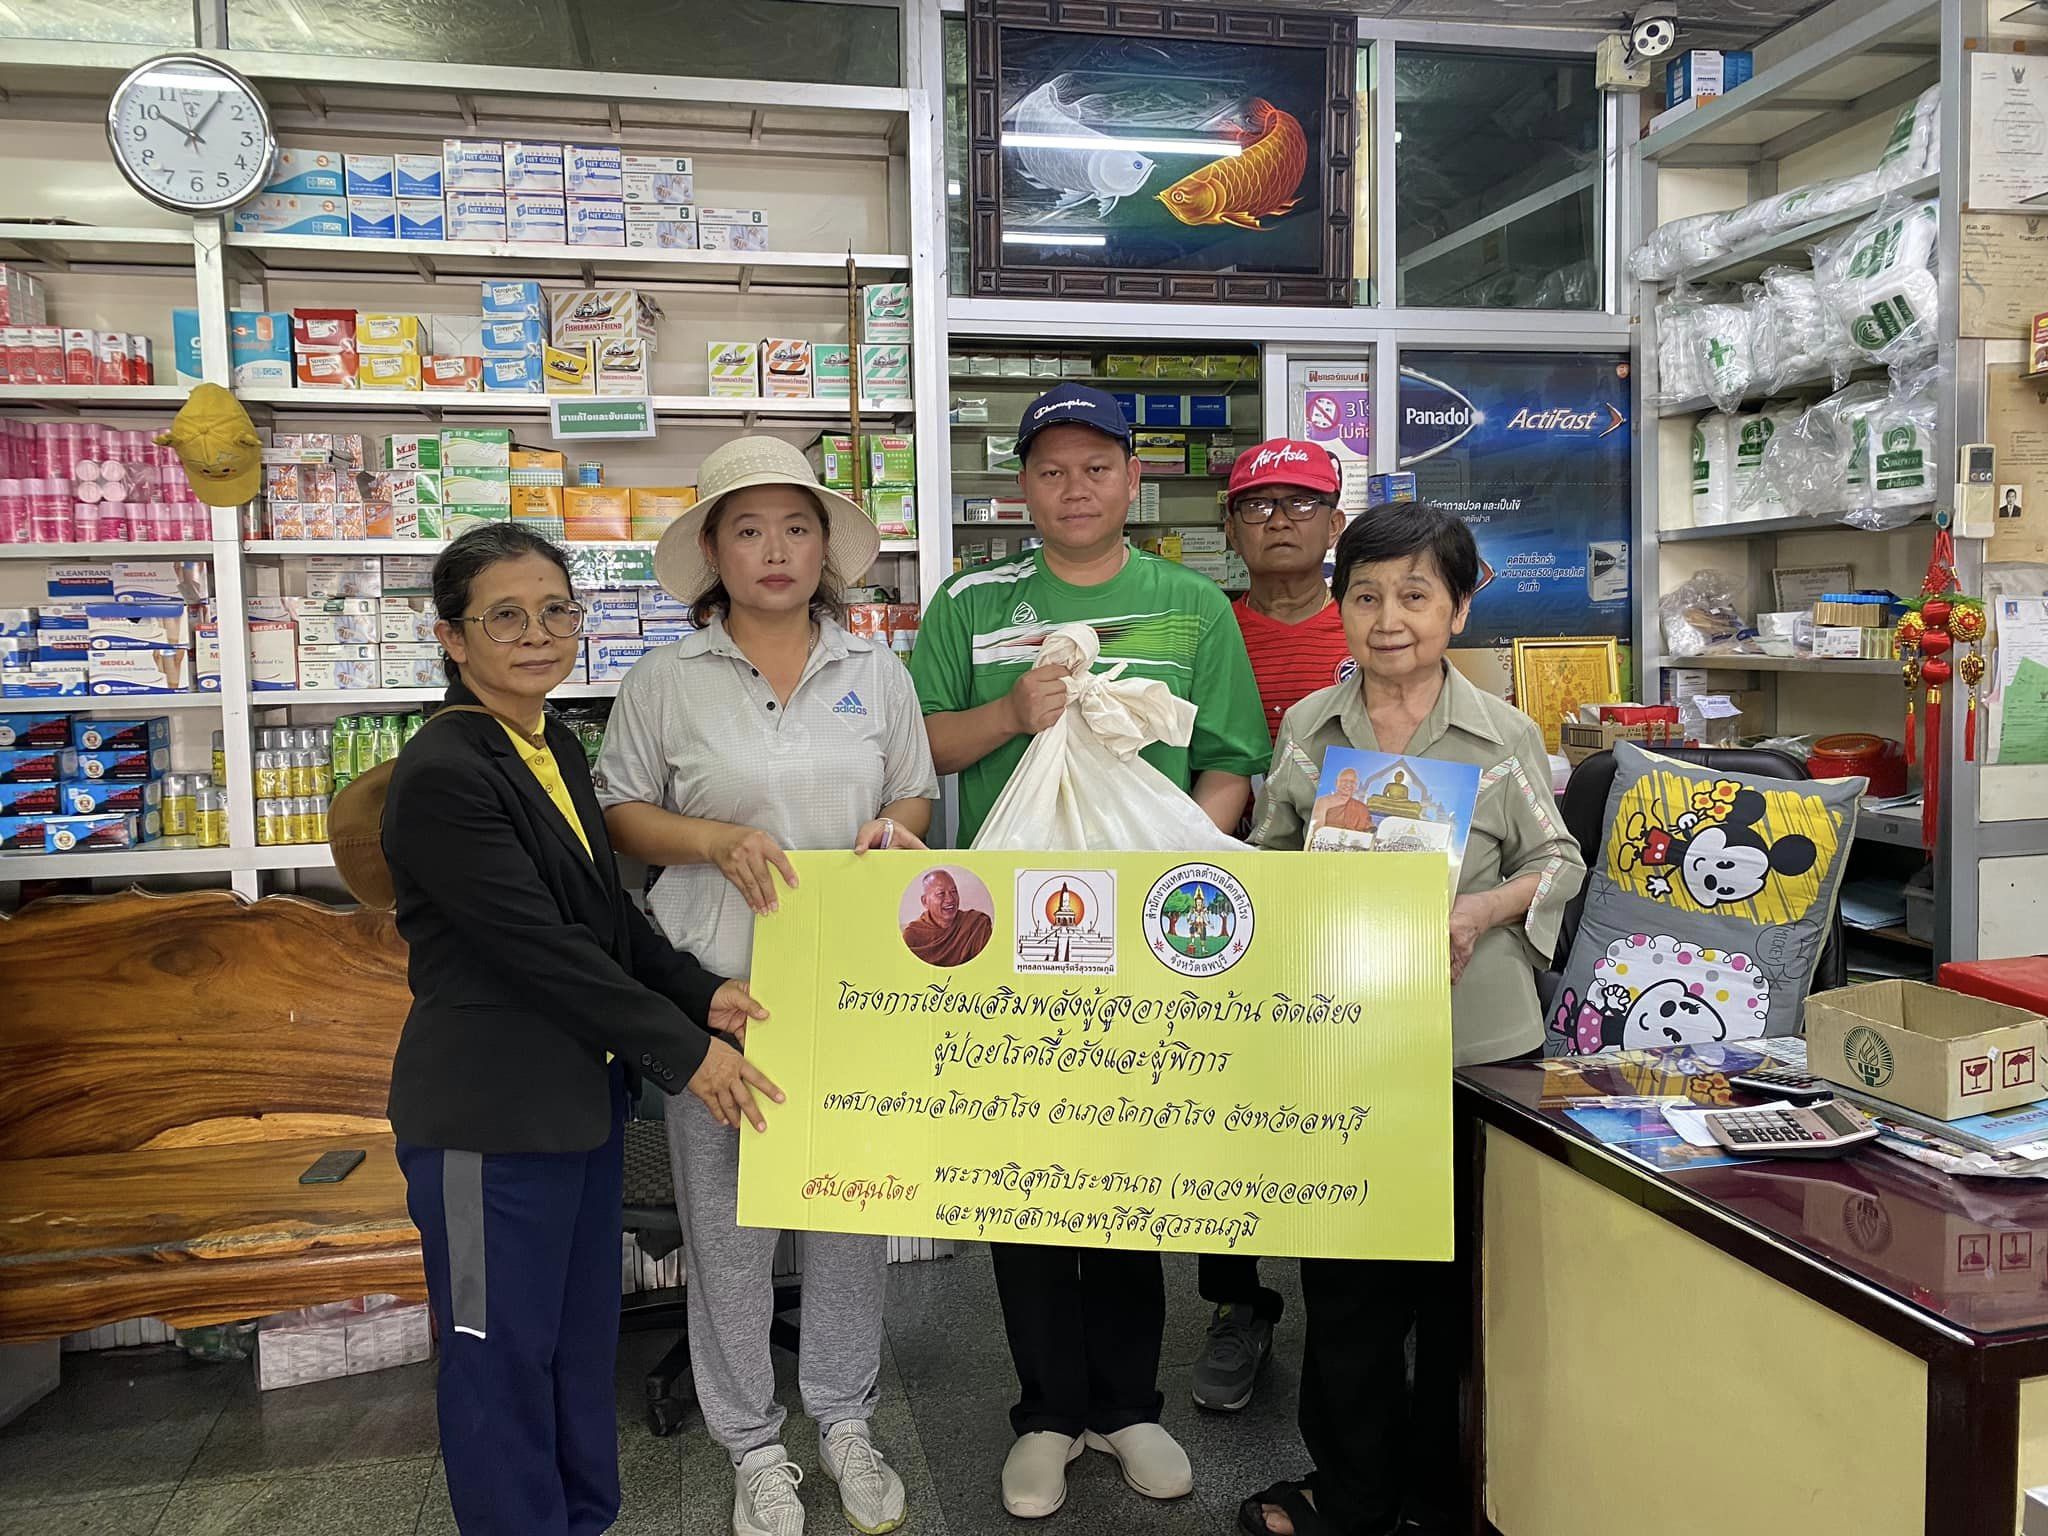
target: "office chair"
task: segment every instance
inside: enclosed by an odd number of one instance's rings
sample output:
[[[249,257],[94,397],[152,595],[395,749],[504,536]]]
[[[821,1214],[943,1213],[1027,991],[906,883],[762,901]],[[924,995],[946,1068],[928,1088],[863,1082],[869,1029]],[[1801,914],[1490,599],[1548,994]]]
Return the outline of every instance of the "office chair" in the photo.
[[[643,1104],[625,1128],[622,1226],[645,1254],[658,1261],[682,1247],[682,1230],[676,1202],[666,1125],[658,1102]],[[668,1437],[681,1430],[696,1402],[690,1363],[686,1290],[677,1288],[642,1293],[622,1300],[621,1330],[677,1329],[678,1340],[648,1372],[644,1381],[648,1424],[655,1437]],[[775,1284],[771,1345],[795,1353],[800,1335],[798,1323],[786,1315],[800,1311],[800,1285],[793,1280]]]
[[[1598,868],[1604,849],[1606,808],[1617,770],[1615,753],[1603,750],[1579,764],[1569,776],[1560,807],[1564,824],[1578,842],[1589,872]],[[1809,779],[1804,763],[1785,753],[1768,749],[1677,747],[1657,746],[1658,755],[1724,772],[1790,780]],[[1588,888],[1582,887],[1567,906],[1552,967],[1536,979],[1543,1016],[1548,1020],[1562,982],[1562,973],[1582,922]],[[1828,934],[1810,988],[1813,992],[1845,985],[1847,966],[1843,924],[1838,907],[1831,913]]]

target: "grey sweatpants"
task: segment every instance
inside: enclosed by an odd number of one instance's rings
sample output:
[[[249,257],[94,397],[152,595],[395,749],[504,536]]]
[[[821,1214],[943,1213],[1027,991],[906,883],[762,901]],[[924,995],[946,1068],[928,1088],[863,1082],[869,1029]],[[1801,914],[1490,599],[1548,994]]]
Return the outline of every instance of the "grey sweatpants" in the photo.
[[[785,1412],[775,1400],[769,1337],[773,1303],[773,1260],[779,1236],[773,1229],[743,1228],[736,1221],[739,1132],[719,1126],[696,1096],[682,1092],[667,1099],[666,1116],[686,1257],[690,1350],[697,1397],[707,1427],[737,1465],[749,1452],[778,1443]],[[803,1234],[801,1340],[797,1375],[804,1408],[822,1431],[847,1420],[868,1420],[877,1405],[888,1240],[882,1236],[810,1232]]]

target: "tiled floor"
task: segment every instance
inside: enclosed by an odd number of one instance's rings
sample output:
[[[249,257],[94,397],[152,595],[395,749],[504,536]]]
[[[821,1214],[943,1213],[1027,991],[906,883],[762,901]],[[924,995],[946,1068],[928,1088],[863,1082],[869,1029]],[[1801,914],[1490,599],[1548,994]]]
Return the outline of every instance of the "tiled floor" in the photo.
[[[0,1530],[12,1536],[444,1536],[455,1531],[436,1449],[432,1364],[259,1395],[247,1365],[203,1365],[164,1350],[66,1357],[62,1387],[0,1433]],[[976,1249],[955,1260],[892,1267],[878,1441],[907,1482],[912,1531],[967,1536],[1028,1530],[1002,1512],[996,1479],[1011,1438],[1006,1413],[1014,1390],[986,1251]],[[1174,1505],[1151,1504],[1125,1489],[1108,1457],[1086,1455],[1071,1470],[1069,1504],[1045,1531],[1113,1531],[1125,1536],[1230,1532],[1239,1498],[1302,1465],[1292,1411],[1301,1336],[1295,1266],[1268,1262],[1264,1278],[1290,1298],[1274,1361],[1251,1408],[1229,1419],[1199,1414],[1189,1403],[1188,1377],[1207,1323],[1190,1259],[1168,1259],[1169,1315],[1161,1375],[1167,1425],[1190,1451],[1196,1493]],[[721,1536],[730,1529],[730,1465],[695,1418],[676,1438],[655,1440],[641,1421],[641,1375],[671,1342],[656,1332],[623,1338],[617,1386],[625,1508],[615,1531],[633,1536]],[[817,1457],[815,1432],[797,1409],[792,1360],[778,1361],[782,1398],[793,1407],[786,1443],[802,1469],[811,1532],[847,1531]]]

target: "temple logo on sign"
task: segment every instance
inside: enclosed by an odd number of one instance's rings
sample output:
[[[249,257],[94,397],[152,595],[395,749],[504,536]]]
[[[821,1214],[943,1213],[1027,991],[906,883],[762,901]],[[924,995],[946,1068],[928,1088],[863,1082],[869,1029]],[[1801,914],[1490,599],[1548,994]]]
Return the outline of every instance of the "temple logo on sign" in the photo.
[[[1116,885],[1114,872],[1095,870],[1071,871],[1024,870],[1017,874],[1015,915],[1016,931],[1016,971],[1021,974],[1113,975],[1116,971],[1115,905]]]

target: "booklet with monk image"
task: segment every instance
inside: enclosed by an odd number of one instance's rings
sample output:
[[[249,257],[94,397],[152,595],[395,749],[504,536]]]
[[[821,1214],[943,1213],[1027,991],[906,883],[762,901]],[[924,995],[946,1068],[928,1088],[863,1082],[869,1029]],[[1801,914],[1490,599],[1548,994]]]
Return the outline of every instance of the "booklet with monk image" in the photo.
[[[1476,807],[1480,774],[1479,766],[1423,757],[1334,748],[1325,752],[1318,792],[1305,835],[1307,851],[1351,852],[1442,851],[1450,859],[1453,891]]]

